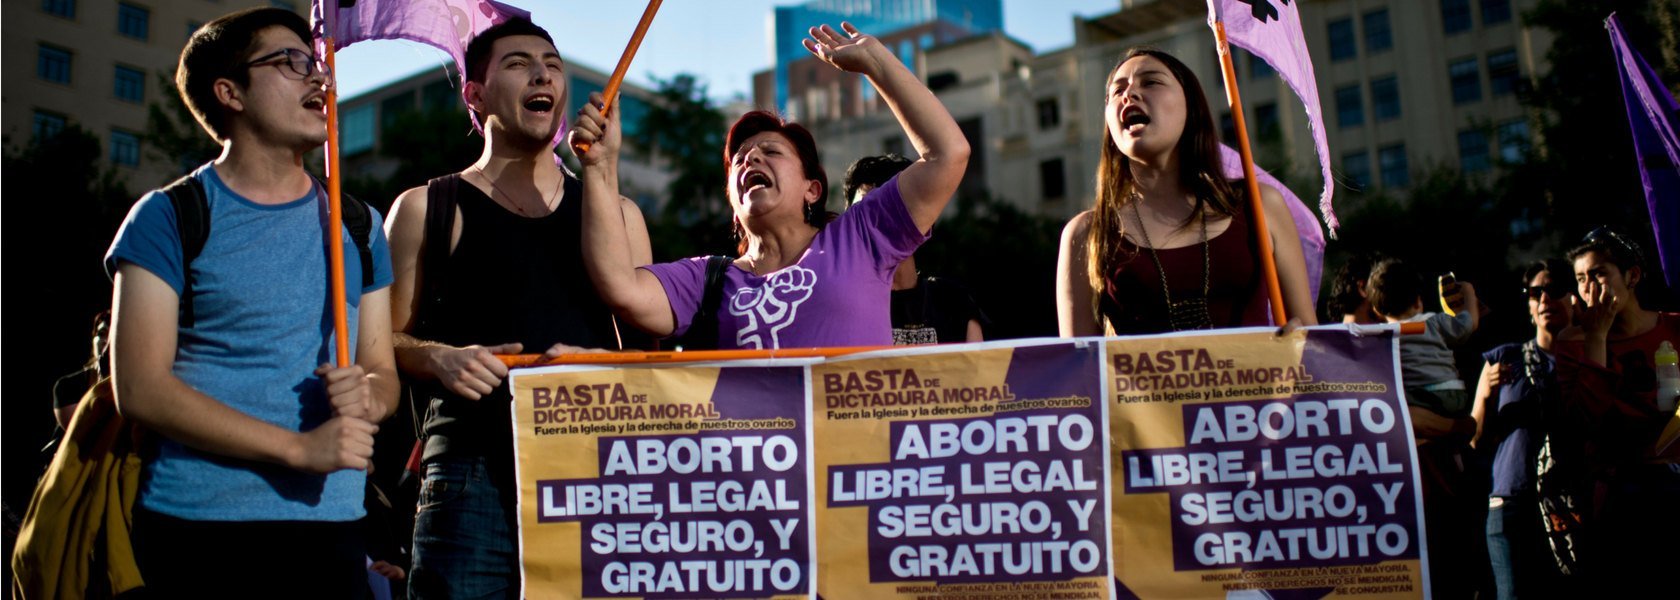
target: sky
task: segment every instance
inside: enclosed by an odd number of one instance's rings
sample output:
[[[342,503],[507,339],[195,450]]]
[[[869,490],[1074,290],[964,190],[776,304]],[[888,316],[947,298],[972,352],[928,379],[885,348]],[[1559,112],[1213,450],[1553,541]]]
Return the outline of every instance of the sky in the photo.
[[[768,16],[774,6],[801,4],[796,0],[668,0],[663,3],[636,56],[627,79],[633,83],[652,87],[650,76],[665,78],[684,72],[699,75],[714,99],[725,102],[739,95],[750,100],[751,74],[773,66],[767,46]],[[506,3],[531,11],[534,21],[552,33],[563,58],[610,74],[647,4],[639,0],[502,0]],[[336,54],[340,98],[352,97],[422,70],[443,68],[449,55],[431,47],[404,41],[373,41],[354,44]],[[1003,0],[1005,32],[1041,53],[1069,46],[1073,41],[1073,17],[1107,14],[1119,9],[1120,0]]]

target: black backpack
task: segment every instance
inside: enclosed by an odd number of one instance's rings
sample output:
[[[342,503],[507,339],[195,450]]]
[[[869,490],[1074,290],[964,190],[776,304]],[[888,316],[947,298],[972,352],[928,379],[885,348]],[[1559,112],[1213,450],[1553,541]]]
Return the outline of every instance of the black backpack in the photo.
[[[201,253],[210,233],[210,213],[202,181],[189,174],[158,190],[168,197],[176,215],[176,222],[183,253],[183,287],[181,295],[180,326],[189,327],[193,322],[194,314],[191,292],[194,283],[190,264]],[[343,223],[350,233],[360,258],[363,289],[373,283],[373,262],[370,240],[372,225],[371,210],[366,204],[347,194],[342,194],[341,205]]]

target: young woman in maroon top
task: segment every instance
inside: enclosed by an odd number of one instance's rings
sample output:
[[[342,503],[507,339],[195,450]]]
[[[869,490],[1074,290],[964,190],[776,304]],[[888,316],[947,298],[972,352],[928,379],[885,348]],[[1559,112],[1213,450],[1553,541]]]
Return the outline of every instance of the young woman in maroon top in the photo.
[[[1105,135],[1094,208],[1075,216],[1064,230],[1058,261],[1057,286],[1058,328],[1062,336],[1158,333],[1179,330],[1269,325],[1271,321],[1248,201],[1241,182],[1228,180],[1222,174],[1217,134],[1207,100],[1195,75],[1181,61],[1155,48],[1132,48],[1110,74],[1106,86]],[[1277,189],[1261,185],[1261,198],[1287,313],[1295,323],[1316,324],[1301,245],[1290,213]]]

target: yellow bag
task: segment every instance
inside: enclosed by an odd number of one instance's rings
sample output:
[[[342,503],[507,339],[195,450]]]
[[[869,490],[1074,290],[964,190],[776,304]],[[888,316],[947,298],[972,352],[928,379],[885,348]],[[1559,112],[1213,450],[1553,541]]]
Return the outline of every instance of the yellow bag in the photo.
[[[103,378],[84,395],[59,447],[35,491],[24,518],[11,561],[14,597],[20,600],[111,597],[143,587],[130,539],[134,505],[138,494],[141,465],[138,449],[138,430],[117,413],[110,378]]]

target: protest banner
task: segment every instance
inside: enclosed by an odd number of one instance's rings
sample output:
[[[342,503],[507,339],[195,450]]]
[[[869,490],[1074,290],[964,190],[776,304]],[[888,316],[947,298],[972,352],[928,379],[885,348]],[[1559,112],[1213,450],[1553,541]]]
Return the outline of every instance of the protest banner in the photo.
[[[819,570],[818,591],[822,598],[943,598],[980,597],[1002,600],[1042,597],[1107,599],[1110,568],[1106,527],[1104,426],[1098,343],[1057,341],[1053,343],[968,345],[964,350],[909,350],[830,360],[812,366],[812,378]]]
[[[1314,597],[1414,598],[1428,595],[1419,480],[1408,412],[1400,393],[1394,334],[1356,336],[1344,331],[1317,329],[1280,337],[1267,330],[1120,339],[1108,342],[1114,558],[1121,597],[1223,598],[1244,592],[1285,590]]]
[[[1402,396],[1393,329],[1362,335],[1326,326],[1279,337],[1264,329],[1128,338],[1024,341],[877,351],[839,357],[742,361],[691,366],[581,366],[514,369],[512,376],[524,595],[547,598],[882,598],[1024,600],[1043,598],[1222,598],[1285,593],[1291,597],[1416,598],[1428,593],[1416,453]]]
[[[797,361],[749,362],[731,366],[650,368],[556,367],[521,370],[511,378],[520,500],[519,535],[525,598],[724,598],[809,597],[811,555],[806,374]]]

